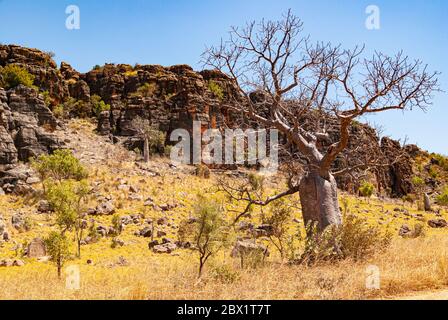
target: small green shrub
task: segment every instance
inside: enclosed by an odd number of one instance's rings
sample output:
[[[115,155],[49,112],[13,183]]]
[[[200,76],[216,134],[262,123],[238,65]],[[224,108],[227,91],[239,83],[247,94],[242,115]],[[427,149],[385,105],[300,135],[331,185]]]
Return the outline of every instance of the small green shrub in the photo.
[[[67,237],[63,234],[53,231],[48,235],[48,237],[44,239],[48,253],[52,262],[54,262],[57,267],[58,277],[61,278],[62,272],[62,268],[65,263],[68,259],[70,253],[69,250],[69,242]]]
[[[82,118],[86,118],[91,116],[92,114],[92,107],[90,103],[85,101],[79,100],[77,100],[73,98],[69,98],[68,100],[64,102],[63,107],[64,113],[63,111],[64,117],[70,116],[68,115]]]
[[[198,253],[199,265],[198,276],[201,277],[205,265],[211,256],[215,255],[219,251],[227,245],[228,235],[228,226],[223,218],[224,214],[224,210],[223,206],[213,200],[200,196],[194,208],[196,220],[192,221],[183,221],[179,230],[179,238],[182,241],[188,241],[194,245],[192,248]]]
[[[132,94],[131,95],[131,96],[135,96],[150,97],[154,96],[157,91],[157,84],[153,83],[145,83],[138,88],[137,91]]]
[[[110,106],[110,105],[105,103],[101,98],[101,97],[97,95],[93,95],[92,97],[91,95],[91,101],[93,112],[97,117],[98,117],[101,112],[105,111],[109,111],[111,107]]]
[[[444,206],[448,206],[448,186],[446,186],[441,194],[436,197],[436,200],[437,204]]]
[[[376,251],[381,250],[388,246],[391,241],[391,236],[389,233],[383,234],[379,228],[369,226],[364,218],[360,218],[353,215],[348,215],[341,226],[330,226],[320,233],[317,230],[316,224],[310,224],[307,228],[308,237],[305,242],[305,249],[300,260],[301,262],[312,263],[349,259],[352,259],[356,261],[363,260],[373,255]]]
[[[213,279],[225,284],[231,284],[239,280],[241,277],[238,271],[234,270],[231,266],[227,265],[224,265],[226,264],[215,267],[211,272],[211,276],[212,274]]]
[[[448,171],[448,157],[444,156],[440,154],[433,154],[433,159],[435,159],[436,163],[442,168],[444,169],[442,170]]]
[[[216,82],[212,80],[211,79],[208,83],[208,88],[214,95],[217,98],[221,101],[224,99],[224,93],[222,88],[219,83]]]
[[[373,194],[375,189],[373,184],[368,182],[363,182],[360,187],[359,190],[360,195],[364,197],[370,198]]]
[[[47,155],[42,155],[37,158],[32,160],[31,163],[32,167],[37,171],[40,176],[42,181],[48,178],[60,181],[64,179],[72,179],[80,181],[88,176],[87,171],[77,158],[73,156],[72,151],[64,149],[62,150],[56,150],[53,154]]]
[[[248,176],[248,181],[250,185],[254,191],[258,191],[262,189],[264,185],[264,176],[260,175],[256,173],[250,173]]]
[[[18,85],[23,85],[28,87],[32,87],[34,82],[34,75],[30,74],[27,70],[17,65],[9,64],[0,70],[0,79],[2,79],[0,84],[6,89],[16,88]]]

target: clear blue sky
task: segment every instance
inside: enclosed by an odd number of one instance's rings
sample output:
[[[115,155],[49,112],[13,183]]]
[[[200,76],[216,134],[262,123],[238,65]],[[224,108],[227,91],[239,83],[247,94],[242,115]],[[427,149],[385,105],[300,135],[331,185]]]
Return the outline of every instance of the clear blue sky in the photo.
[[[242,25],[247,20],[266,18],[277,18],[289,8],[303,20],[305,29],[312,39],[340,43],[345,47],[351,47],[357,44],[365,44],[368,51],[378,50],[390,54],[402,49],[413,58],[418,58],[429,64],[432,69],[441,71],[441,88],[448,92],[448,0],[367,0],[320,0],[313,1],[291,0],[228,0],[224,1],[204,0],[111,0],[107,1],[97,0],[0,0],[0,42],[6,44],[17,44],[55,52],[57,62],[66,61],[80,71],[89,71],[94,65],[109,62],[171,65],[184,63],[200,69],[198,62],[205,45],[215,43],[225,35],[230,25]],[[393,111],[367,119],[383,126],[386,134],[398,139],[408,136],[408,143],[416,143],[423,148],[431,151],[448,154],[448,93],[439,93],[434,100],[434,106],[426,113],[417,110],[410,112]],[[65,27],[65,8],[71,4],[78,5],[81,11],[81,29],[69,31]],[[381,9],[381,30],[367,30],[364,25],[366,17],[365,8],[372,3]]]

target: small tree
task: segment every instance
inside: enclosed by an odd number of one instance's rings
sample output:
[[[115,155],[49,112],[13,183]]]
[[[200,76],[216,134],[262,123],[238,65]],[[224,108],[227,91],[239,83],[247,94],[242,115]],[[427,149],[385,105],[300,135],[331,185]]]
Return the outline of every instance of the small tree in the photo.
[[[68,258],[69,254],[69,243],[67,237],[63,234],[59,233],[53,230],[45,240],[47,251],[51,257],[51,261],[55,263],[57,267],[58,277],[61,278],[61,274],[62,268],[64,264]]]
[[[133,128],[137,131],[137,135],[143,140],[143,154],[145,162],[149,162],[149,158],[151,154],[157,153],[162,154],[164,150],[165,142],[166,138],[166,134],[158,130],[152,126],[149,120],[144,119],[140,117],[136,117],[132,122]]]
[[[49,155],[41,155],[36,159],[32,160],[32,166],[37,172],[40,176],[41,180],[43,181],[49,178],[59,181],[59,182],[65,179],[73,179],[78,181],[83,179],[87,177],[87,171],[77,158],[73,156],[72,152],[69,150],[63,149],[65,150],[56,150],[53,154]]]
[[[0,85],[7,89],[15,88],[19,85],[23,85],[28,87],[32,87],[34,82],[34,75],[30,74],[27,70],[17,65],[9,64],[0,70]]]
[[[292,217],[290,208],[286,205],[284,201],[280,201],[273,207],[271,215],[264,221],[272,227],[272,232],[269,236],[270,240],[279,252],[283,260],[285,253],[286,245],[288,241],[288,234],[289,228],[288,224]]]
[[[93,95],[92,97],[91,95],[91,101],[93,112],[97,117],[98,117],[101,112],[110,110],[110,105],[105,103],[101,98],[101,97],[97,95]]]
[[[417,196],[418,202],[418,207],[419,209],[423,206],[421,205],[424,204],[425,200],[424,192],[425,182],[421,177],[415,176],[412,179],[412,184],[415,190]]]
[[[85,226],[83,224],[84,212],[84,208],[83,206],[87,199],[90,190],[86,181],[77,182],[73,180],[67,180],[59,183],[55,183],[51,181],[46,181],[47,199],[57,215],[56,221],[62,231],[62,234],[69,230],[74,230],[77,246],[77,256],[81,257],[81,239],[82,241]]]
[[[373,195],[375,189],[373,184],[372,184],[368,182],[363,182],[359,189],[359,191],[360,195],[364,197],[369,198]]]
[[[194,244],[194,250],[198,251],[199,263],[198,278],[202,276],[203,269],[210,257],[220,251],[225,246],[227,241],[228,231],[226,224],[222,216],[224,212],[223,207],[213,200],[210,200],[200,197],[195,207],[196,220],[192,223],[184,223],[178,233],[182,236],[183,241],[188,238],[191,239]]]

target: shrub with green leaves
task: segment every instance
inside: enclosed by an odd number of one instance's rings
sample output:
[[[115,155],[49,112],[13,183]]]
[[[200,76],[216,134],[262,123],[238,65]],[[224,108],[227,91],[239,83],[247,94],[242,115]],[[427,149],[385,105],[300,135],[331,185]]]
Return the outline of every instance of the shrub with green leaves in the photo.
[[[279,252],[282,258],[284,258],[286,252],[288,239],[289,223],[292,218],[292,214],[291,210],[283,199],[279,199],[275,204],[271,210],[270,214],[263,222],[271,226],[273,231],[269,237],[272,243]]]
[[[61,278],[62,268],[65,263],[68,259],[70,254],[69,247],[69,243],[68,239],[65,234],[63,234],[53,231],[44,239],[46,245],[47,253],[49,254],[51,261],[55,263],[57,267],[58,277]]]
[[[182,223],[179,232],[179,238],[183,241],[189,241],[194,244],[193,248],[197,251],[199,259],[199,268],[198,275],[201,277],[203,269],[209,258],[215,254],[227,245],[228,227],[223,217],[224,213],[223,207],[215,201],[200,196],[195,206],[195,220]]]
[[[151,97],[155,95],[157,91],[157,84],[153,83],[145,83],[139,87],[136,92],[130,95],[133,96],[138,96],[147,97]]]
[[[12,64],[10,64],[0,69],[0,77],[1,81],[0,85],[7,89],[15,88],[19,85],[23,85],[28,87],[32,87],[34,82],[34,75],[30,74],[25,68]]]
[[[81,255],[81,243],[84,231],[83,218],[84,218],[85,206],[90,189],[88,184],[85,180],[81,181],[69,180],[65,180],[57,183],[52,180],[46,180],[45,182],[46,196],[47,200],[54,211],[56,215],[56,221],[63,233],[73,230],[77,244],[77,253],[79,258]]]
[[[352,259],[356,261],[363,260],[369,257],[378,251],[383,249],[389,245],[391,241],[391,234],[382,232],[379,228],[375,227],[369,226],[365,218],[360,218],[353,215],[349,215],[345,217],[343,224],[338,226],[334,225],[328,227],[321,233],[318,232],[316,224],[311,224],[307,226],[307,237],[305,241],[305,249],[300,260],[307,263],[314,263],[347,259]]]
[[[373,184],[368,182],[363,182],[360,187],[359,190],[360,195],[364,197],[370,198],[373,194],[375,189]]]
[[[63,103],[64,117],[66,117],[70,115],[82,118],[86,118],[91,116],[92,114],[92,107],[90,103],[82,100],[78,100],[74,98],[70,98]]]
[[[444,156],[440,154],[433,154],[433,158],[438,165],[442,168],[444,169],[442,170],[448,171],[448,157]]]
[[[436,200],[437,204],[444,206],[448,206],[448,186],[446,186],[441,194],[436,197]]]
[[[32,160],[32,166],[38,173],[43,181],[49,178],[60,181],[67,179],[81,180],[87,177],[88,173],[84,166],[80,162],[72,153],[70,150],[63,149],[57,150],[52,154],[48,155],[42,155],[37,158]]]
[[[101,98],[101,97],[97,95],[93,95],[92,97],[91,95],[91,101],[93,112],[97,117],[98,117],[101,112],[105,111],[109,111],[111,107],[110,106],[110,105],[105,103]]]
[[[224,99],[224,93],[222,88],[219,83],[216,82],[212,80],[211,79],[208,83],[208,88],[214,95],[217,98],[221,101]]]

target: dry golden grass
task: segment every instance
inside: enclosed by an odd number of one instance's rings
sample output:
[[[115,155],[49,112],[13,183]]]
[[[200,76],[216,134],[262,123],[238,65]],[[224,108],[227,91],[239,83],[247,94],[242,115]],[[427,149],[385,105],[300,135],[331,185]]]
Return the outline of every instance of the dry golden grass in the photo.
[[[90,266],[80,261],[70,262],[79,265],[81,277],[81,290],[68,290],[65,286],[65,280],[58,280],[53,266],[36,262],[27,264],[25,267],[4,269],[0,271],[0,299],[7,299],[366,299],[389,298],[417,291],[441,289],[448,285],[448,237],[433,236],[428,238],[395,240],[389,249],[362,263],[348,261],[311,267],[283,265],[271,262],[260,268],[241,270],[234,261],[224,262],[220,260],[209,266],[207,274],[203,280],[198,281],[196,277],[196,259],[190,254],[185,252],[178,256],[155,257],[144,253],[140,256],[129,260],[130,266],[108,266],[100,263]],[[238,275],[238,279],[230,283],[223,282],[213,276],[213,264],[230,264],[233,271]],[[380,272],[381,286],[379,290],[368,290],[365,285],[366,277],[366,267],[371,264],[379,266]]]
[[[111,249],[111,238],[83,247],[82,258],[69,261],[66,266],[75,265],[80,267],[81,285],[79,290],[66,290],[65,279],[59,281],[54,265],[24,258],[25,266],[19,267],[0,268],[0,299],[367,299],[390,298],[416,291],[433,290],[448,287],[448,233],[444,230],[426,229],[426,237],[414,239],[402,239],[397,236],[399,227],[405,223],[412,227],[417,223],[426,224],[426,220],[433,218],[433,214],[420,212],[417,208],[405,207],[409,214],[393,211],[397,207],[402,209],[404,204],[390,200],[384,202],[377,199],[365,200],[346,195],[341,196],[347,198],[348,212],[366,218],[370,224],[378,226],[393,233],[395,237],[387,249],[362,262],[345,261],[314,266],[282,264],[274,248],[270,246],[272,253],[264,265],[256,269],[241,269],[237,261],[231,258],[228,250],[223,252],[207,265],[205,276],[200,282],[197,278],[197,257],[189,250],[178,250],[172,255],[156,255],[147,248],[148,239],[137,237],[132,234],[143,226],[128,226],[120,237],[127,243],[123,248]],[[112,196],[119,214],[144,213],[146,217],[157,218],[165,215],[174,225],[191,215],[197,194],[207,194],[215,196],[216,173],[209,179],[202,179],[191,174],[195,168],[170,169],[166,160],[156,159],[149,164],[149,170],[139,170],[129,158],[133,154],[103,141],[101,149],[96,155],[96,162],[90,164],[89,157],[85,157],[90,173],[90,182],[98,186],[98,193]],[[0,246],[0,258],[16,258],[15,244],[29,241],[38,236],[42,237],[55,228],[53,216],[36,214],[35,204],[25,202],[23,198],[0,196],[0,207],[5,221],[10,220],[12,214],[19,211],[27,213],[34,226],[29,232],[21,233],[11,230],[13,242]],[[93,127],[90,123],[76,122],[70,126],[82,140],[74,139],[74,147],[79,157],[94,152],[97,147],[94,142],[98,138],[92,132]],[[155,203],[177,203],[178,208],[163,214],[143,205],[143,201],[129,201],[127,191],[119,190],[120,178],[137,188],[144,199],[151,196]],[[366,268],[370,265],[377,265],[380,271],[381,286],[379,290],[366,290]],[[293,218],[301,219],[299,199],[296,195],[287,199],[294,211]],[[275,188],[281,188],[282,179],[275,177],[267,179],[267,193],[276,192]],[[98,224],[111,225],[110,217],[95,217]],[[177,229],[166,227],[167,236],[173,239],[177,238]],[[259,215],[256,210],[252,213],[251,222],[260,223]],[[227,266],[227,273],[217,275],[216,267]],[[120,255],[130,263],[126,266],[117,265]],[[297,223],[291,221],[292,230],[296,229]],[[87,265],[87,259],[93,259],[93,265]],[[226,203],[234,209],[239,205]],[[442,212],[442,217],[446,218],[446,212]],[[158,172],[154,177],[150,172]],[[235,216],[229,215],[230,220]]]

